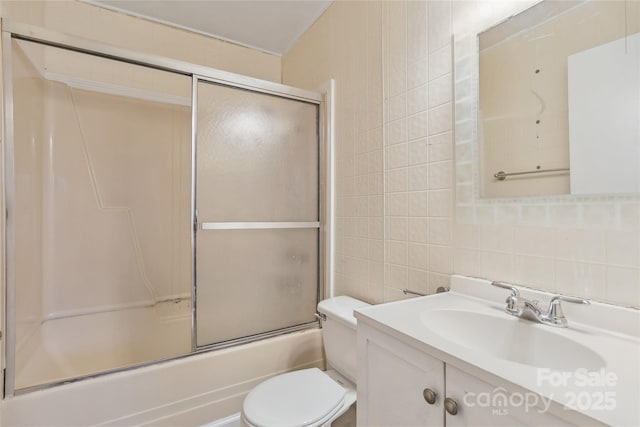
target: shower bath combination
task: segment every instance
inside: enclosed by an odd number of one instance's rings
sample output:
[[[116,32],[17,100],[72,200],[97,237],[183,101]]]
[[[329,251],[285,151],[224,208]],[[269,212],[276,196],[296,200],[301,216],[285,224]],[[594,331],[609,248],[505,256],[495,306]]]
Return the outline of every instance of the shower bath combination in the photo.
[[[6,395],[19,394],[75,380],[318,326],[314,311],[323,290],[324,246],[320,225],[324,204],[320,189],[324,173],[324,154],[320,147],[322,98],[318,94],[180,62],[85,46],[66,36],[26,37],[18,25],[3,34],[4,87],[7,116],[4,179],[6,218]]]

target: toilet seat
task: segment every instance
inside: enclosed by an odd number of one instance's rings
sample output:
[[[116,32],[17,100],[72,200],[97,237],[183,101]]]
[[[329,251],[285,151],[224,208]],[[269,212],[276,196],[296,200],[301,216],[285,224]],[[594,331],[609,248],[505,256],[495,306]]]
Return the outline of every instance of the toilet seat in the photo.
[[[328,375],[316,368],[312,368],[292,372],[276,376],[258,385],[245,398],[242,411],[242,417],[245,422],[256,427],[312,427],[321,425],[328,420],[344,406],[344,402],[347,391]]]

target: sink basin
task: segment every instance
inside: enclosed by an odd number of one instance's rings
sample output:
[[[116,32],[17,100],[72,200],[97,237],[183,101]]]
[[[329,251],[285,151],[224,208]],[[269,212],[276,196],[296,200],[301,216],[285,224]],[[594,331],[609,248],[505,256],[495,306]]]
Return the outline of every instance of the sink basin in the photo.
[[[454,343],[480,353],[484,353],[497,358],[535,367],[566,371],[574,371],[577,367],[595,370],[604,367],[605,363],[601,356],[579,342],[564,337],[559,330],[523,319],[516,318],[504,313],[489,314],[480,312],[460,310],[444,310],[433,309],[423,311],[420,315],[421,322],[432,332]]]

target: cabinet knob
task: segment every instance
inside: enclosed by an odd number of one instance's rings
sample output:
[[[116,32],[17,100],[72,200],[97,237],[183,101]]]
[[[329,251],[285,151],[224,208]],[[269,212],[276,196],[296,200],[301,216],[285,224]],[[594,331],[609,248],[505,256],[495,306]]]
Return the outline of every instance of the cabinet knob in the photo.
[[[423,396],[426,402],[431,405],[435,403],[437,398],[437,394],[431,389],[427,388],[423,390]]]
[[[448,397],[447,397],[444,402],[445,408],[447,412],[451,415],[456,415],[458,412],[458,405],[456,401]]]

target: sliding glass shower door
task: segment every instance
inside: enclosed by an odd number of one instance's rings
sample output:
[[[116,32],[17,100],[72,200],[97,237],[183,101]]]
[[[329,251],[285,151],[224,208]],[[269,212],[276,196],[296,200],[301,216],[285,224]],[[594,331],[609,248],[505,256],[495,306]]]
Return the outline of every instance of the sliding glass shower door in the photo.
[[[179,62],[127,53],[121,58],[113,54],[51,42],[28,40],[4,33],[2,43],[4,80],[5,136],[2,156],[6,269],[5,397],[71,381],[178,357],[204,349],[210,350],[317,325],[314,314],[321,287],[319,96],[309,92]]]
[[[13,133],[5,150],[5,192],[7,200],[7,272],[9,305],[8,385],[19,390],[186,354],[191,351],[191,174],[191,77],[34,42],[14,39],[4,45],[5,55],[11,51],[11,82],[4,87],[12,93]]]
[[[197,84],[196,191],[195,205],[197,218],[196,247],[196,346],[225,345],[297,327],[313,322],[319,287],[319,160],[318,105],[199,80]]]

